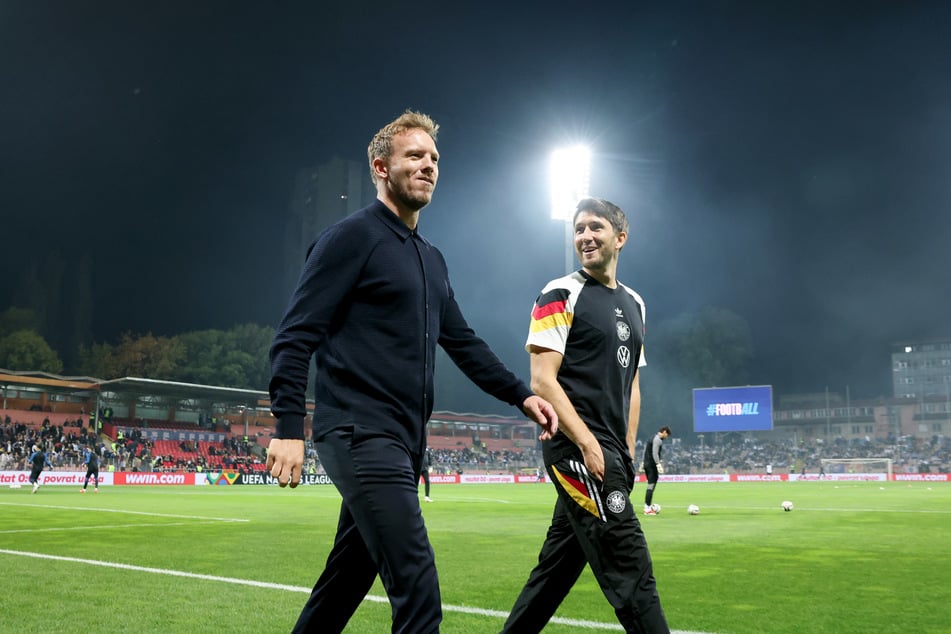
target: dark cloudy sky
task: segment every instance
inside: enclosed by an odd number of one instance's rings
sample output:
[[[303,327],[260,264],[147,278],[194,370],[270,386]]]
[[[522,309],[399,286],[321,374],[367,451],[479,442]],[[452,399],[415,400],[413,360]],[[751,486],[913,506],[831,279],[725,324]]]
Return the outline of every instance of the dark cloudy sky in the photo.
[[[780,391],[837,389],[870,396],[890,392],[889,344],[897,340],[951,335],[951,4],[940,2],[513,2],[509,3],[289,2],[74,2],[0,1],[0,310],[17,303],[31,258],[57,249],[72,262],[83,252],[93,253],[94,336],[103,342],[126,330],[167,334],[253,322],[275,326],[283,310],[281,236],[295,169],[339,157],[363,161],[371,134],[407,107],[429,112],[440,124],[441,179],[432,205],[423,212],[421,230],[446,252],[459,298],[472,324],[514,368],[525,374],[524,338],[530,304],[545,281],[563,273],[563,229],[548,217],[546,163],[551,148],[582,139],[594,147],[592,192],[620,204],[632,222],[632,240],[623,253],[620,278],[645,296],[650,324],[708,304],[731,309],[750,322],[756,347],[754,383],[773,383]]]

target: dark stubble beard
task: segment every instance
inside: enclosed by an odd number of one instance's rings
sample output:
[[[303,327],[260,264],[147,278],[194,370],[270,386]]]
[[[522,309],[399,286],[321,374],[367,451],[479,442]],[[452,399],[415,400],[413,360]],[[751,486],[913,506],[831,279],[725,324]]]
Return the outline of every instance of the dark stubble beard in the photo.
[[[394,189],[393,194],[396,199],[412,211],[419,211],[431,202],[432,193],[431,191],[428,197],[421,194],[415,194],[408,189],[403,187]]]

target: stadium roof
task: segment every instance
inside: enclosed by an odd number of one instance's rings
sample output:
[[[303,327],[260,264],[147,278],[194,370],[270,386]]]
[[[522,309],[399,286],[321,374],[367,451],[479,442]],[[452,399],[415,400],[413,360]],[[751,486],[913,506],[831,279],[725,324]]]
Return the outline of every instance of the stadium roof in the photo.
[[[79,395],[93,397],[97,394],[115,398],[130,397],[155,397],[175,401],[192,400],[252,407],[266,407],[269,403],[269,395],[264,391],[130,377],[107,380],[90,377],[69,377],[34,371],[12,371],[0,369],[0,388],[18,387],[39,388],[50,393]]]
[[[134,377],[125,377],[101,382],[97,385],[101,393],[111,392],[119,395],[162,397],[174,400],[201,400],[245,405],[255,407],[269,403],[269,394],[264,391],[158,380]]]
[[[65,377],[47,373],[34,371],[23,372],[0,369],[0,388],[18,386],[40,388],[47,392],[61,394],[83,394],[91,397],[97,391],[100,380],[92,377]]]
[[[100,395],[106,403],[130,398],[157,399],[179,402],[184,401],[198,401],[212,405],[218,404],[256,408],[268,408],[270,404],[269,392],[264,391],[133,377],[126,377],[106,380],[85,376],[77,377],[63,376],[37,371],[13,371],[0,369],[0,389],[15,387],[38,388],[50,393],[78,395],[93,398]],[[522,425],[530,421],[525,417],[446,411],[436,411],[431,414],[431,422],[492,424],[503,425]],[[307,400],[307,412],[313,411],[313,401]]]

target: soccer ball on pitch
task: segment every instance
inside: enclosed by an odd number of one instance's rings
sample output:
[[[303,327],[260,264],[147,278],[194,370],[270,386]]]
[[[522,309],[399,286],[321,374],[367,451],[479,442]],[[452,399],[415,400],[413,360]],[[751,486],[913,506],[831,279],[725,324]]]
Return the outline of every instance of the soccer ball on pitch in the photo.
[[[687,511],[689,515],[695,515],[699,514],[700,510],[698,506],[693,504],[692,504],[687,507]]]
[[[656,514],[660,514],[662,508],[660,504],[654,503],[655,504],[651,504],[651,508]]]
[[[794,507],[793,503],[790,501],[783,501],[781,507],[782,505],[783,510],[787,512],[792,511]]]

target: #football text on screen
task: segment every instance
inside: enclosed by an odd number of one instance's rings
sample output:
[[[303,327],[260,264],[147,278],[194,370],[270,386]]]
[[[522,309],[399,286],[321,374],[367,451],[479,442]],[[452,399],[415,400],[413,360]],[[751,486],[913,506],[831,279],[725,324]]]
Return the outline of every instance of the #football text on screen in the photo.
[[[771,430],[773,426],[772,405],[772,386],[747,386],[742,387],[708,388],[697,388],[693,390],[694,422],[694,431],[698,433],[703,432],[719,432]]]

